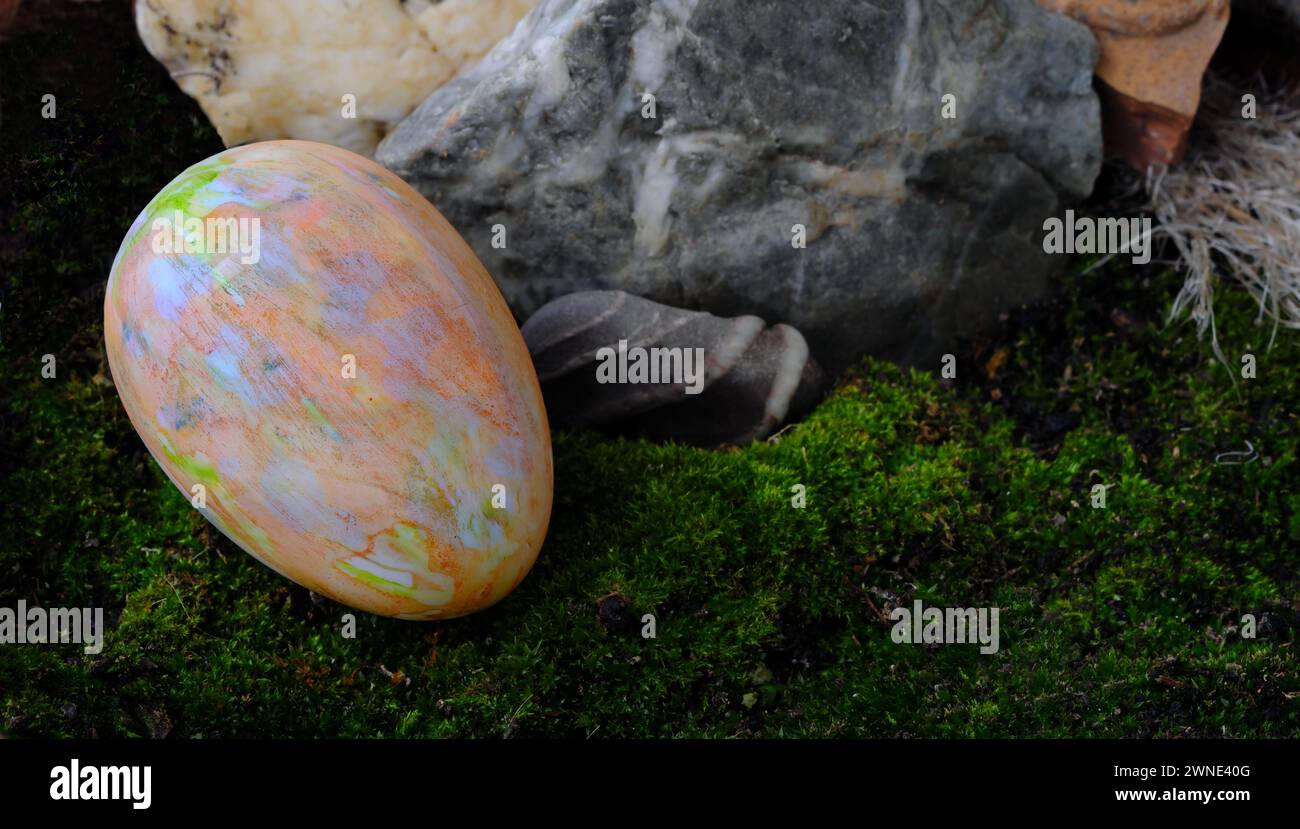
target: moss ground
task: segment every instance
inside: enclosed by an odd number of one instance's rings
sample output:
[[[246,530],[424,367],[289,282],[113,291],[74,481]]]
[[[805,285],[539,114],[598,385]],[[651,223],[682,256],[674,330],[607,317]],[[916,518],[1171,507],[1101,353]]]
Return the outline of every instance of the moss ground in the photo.
[[[961,348],[955,382],[867,360],[806,421],[764,444],[719,453],[578,433],[556,435],[556,501],[551,533],[534,572],[506,602],[468,619],[421,625],[358,615],[356,639],[340,636],[344,607],[317,598],[261,566],[208,526],[147,456],[107,379],[99,326],[103,282],[120,239],[141,206],[178,171],[221,146],[192,106],[130,40],[129,21],[110,8],[94,26],[118,39],[113,52],[86,54],[90,23],[75,16],[29,27],[1,49],[0,289],[0,604],[102,605],[110,631],[103,653],[89,656],[78,646],[0,646],[0,732],[14,736],[945,736],[1296,736],[1300,734],[1298,433],[1300,337],[1283,331],[1272,348],[1247,296],[1227,289],[1217,299],[1220,340],[1231,360],[1249,351],[1259,363],[1253,380],[1220,365],[1188,326],[1163,324],[1178,278],[1117,263],[1090,272],[1077,260],[1049,303],[1012,313],[996,333]],[[893,644],[886,609],[919,598],[932,605],[1000,607],[1000,650]],[[45,91],[58,95],[58,119],[36,118]],[[1221,455],[1249,444],[1258,456],[1243,465]],[[41,379],[42,354],[59,357],[57,378]],[[1091,506],[1092,485],[1108,485],[1104,510]],[[1242,615],[1256,616],[1257,638],[1241,637]],[[656,638],[641,637],[645,613],[656,617]],[[791,506],[794,485],[806,486],[806,508]]]

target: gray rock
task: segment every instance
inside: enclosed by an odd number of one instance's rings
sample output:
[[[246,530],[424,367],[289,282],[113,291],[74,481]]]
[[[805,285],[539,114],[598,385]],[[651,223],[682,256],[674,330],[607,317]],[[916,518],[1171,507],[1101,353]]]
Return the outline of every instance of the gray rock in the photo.
[[[797,420],[814,408],[826,391],[827,377],[810,354],[805,340],[797,330],[783,323],[762,331],[734,368],[694,399],[683,398],[662,408],[628,418],[622,425],[629,432],[652,438],[669,439],[705,446],[742,445],[768,437],[784,423]]]
[[[909,363],[926,362],[1005,308],[1043,295],[1050,272],[1061,262],[1042,251],[1042,222],[1091,189],[1102,159],[1099,108],[1090,83],[1096,48],[1088,29],[1029,0],[831,0],[809,5],[777,0],[545,0],[479,66],[435,92],[380,145],[376,158],[420,189],[471,242],[517,313],[525,317],[555,297],[590,288],[618,288],[665,303],[731,316],[747,314],[786,321],[803,331],[820,361],[835,371],[865,352]],[[656,95],[655,119],[641,117],[645,91]],[[941,118],[942,97],[955,95],[956,118]],[[808,228],[806,249],[791,245],[795,224]],[[506,247],[491,245],[497,223],[506,229]]]
[[[710,446],[747,443],[770,435],[778,426],[811,410],[827,388],[826,378],[798,330],[782,324],[767,328],[763,320],[753,316],[725,319],[706,313],[673,308],[617,291],[591,291],[568,295],[544,306],[521,327],[539,375],[549,417],[556,424],[605,426],[621,432]],[[624,357],[630,362],[641,348],[649,356],[653,349],[673,349],[667,360],[680,359],[687,349],[700,349],[701,360],[681,365],[698,370],[653,378],[653,382],[602,382],[599,366]]]

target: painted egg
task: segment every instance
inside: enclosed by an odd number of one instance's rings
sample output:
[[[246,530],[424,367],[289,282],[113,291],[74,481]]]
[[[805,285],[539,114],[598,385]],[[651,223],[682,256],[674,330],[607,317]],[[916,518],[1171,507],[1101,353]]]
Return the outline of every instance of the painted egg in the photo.
[[[552,505],[552,461],[548,427],[535,373],[518,327],[497,288],[469,247],[436,209],[403,181],[374,162],[333,146],[301,141],[273,141],[232,148],[186,170],[153,199],[130,228],[113,265],[105,301],[105,337],[113,378],[134,427],[169,478],[221,532],[266,565],[309,589],[368,612],[409,619],[447,618],[483,609],[507,595],[529,571],[544,539]]]

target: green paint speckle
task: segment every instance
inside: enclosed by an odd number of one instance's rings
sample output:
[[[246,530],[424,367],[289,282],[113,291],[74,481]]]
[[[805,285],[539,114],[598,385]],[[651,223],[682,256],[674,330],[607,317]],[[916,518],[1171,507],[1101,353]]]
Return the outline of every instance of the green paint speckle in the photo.
[[[202,218],[208,211],[195,209],[194,202],[199,193],[219,177],[227,162],[209,160],[190,168],[156,196],[147,207],[146,211],[151,218],[159,216],[170,219],[177,210],[187,217],[194,216]]]
[[[164,453],[170,462],[182,472],[194,483],[201,483],[210,488],[220,484],[220,479],[214,465],[208,461],[201,458],[188,456],[177,452],[167,437],[159,431],[156,435],[163,447]]]
[[[411,587],[389,580],[369,571],[361,569],[344,560],[339,560],[333,565],[350,576],[387,594],[404,597],[411,597],[415,592]]]
[[[313,421],[324,431],[327,436],[336,441],[342,441],[343,437],[338,433],[329,421],[310,398],[303,397],[302,401]]]

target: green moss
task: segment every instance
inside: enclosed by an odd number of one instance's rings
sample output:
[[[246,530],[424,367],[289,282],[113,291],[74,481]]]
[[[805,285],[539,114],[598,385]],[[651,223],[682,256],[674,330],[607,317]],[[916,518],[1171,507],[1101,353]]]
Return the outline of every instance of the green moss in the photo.
[[[1259,357],[1258,378],[1234,380],[1187,325],[1161,325],[1178,279],[1117,265],[1063,279],[1057,301],[1015,314],[995,336],[962,349],[957,382],[866,361],[806,421],[771,442],[720,453],[579,434],[556,434],[556,500],[551,534],[533,573],[499,606],[465,619],[425,625],[357,615],[357,638],[341,637],[346,609],[286,582],[214,531],[149,458],[105,377],[99,304],[113,253],[138,211],[175,173],[217,149],[161,70],[140,53],[105,75],[105,94],[61,95],[58,123],[8,122],[0,138],[15,171],[0,192],[14,194],[3,220],[16,242],[0,248],[7,290],[0,356],[0,574],[0,602],[105,606],[110,630],[103,654],[85,655],[78,646],[0,646],[0,731],[18,736],[277,735],[915,736],[1297,736],[1300,681],[1295,672],[1300,521],[1297,469],[1300,339],[1284,331],[1270,351],[1248,296],[1223,290],[1216,299],[1220,338],[1231,361],[1247,350]],[[1000,652],[893,644],[884,610],[919,598],[937,605],[1000,607]],[[6,96],[40,95],[15,63],[83,40],[28,35],[0,53]],[[41,380],[39,356],[59,356],[58,378]],[[1244,450],[1248,440],[1259,457],[1233,466],[1220,453]],[[1236,628],[1247,612],[1258,619],[1258,638],[1245,640]],[[1107,485],[1105,510],[1091,507],[1092,485]],[[641,638],[643,614],[654,614],[657,638]],[[806,508],[791,506],[794,485],[806,486]],[[130,43],[129,18],[110,42]],[[75,232],[83,244],[46,245]]]
[[[956,385],[873,361],[856,370],[808,420],[772,442],[720,453],[564,432],[556,436],[556,504],[551,535],[533,574],[501,605],[470,618],[426,626],[359,615],[356,640],[340,636],[346,607],[319,601],[262,567],[214,532],[150,462],[110,390],[79,374],[50,382],[11,372],[20,438],[5,445],[19,460],[1,493],[13,517],[0,531],[1,566],[19,577],[8,593],[49,604],[101,603],[110,610],[109,647],[97,658],[70,646],[0,650],[1,721],[12,734],[142,735],[167,727],[181,735],[586,735],[1255,736],[1296,734],[1295,622],[1296,440],[1294,428],[1296,341],[1286,337],[1260,357],[1260,377],[1232,385],[1196,338],[1154,322],[1176,285],[1170,276],[1145,285],[1116,269],[1073,278],[1059,304],[1010,322],[1000,339],[965,352]],[[882,609],[917,598],[933,604],[1001,607],[1001,651],[895,645]],[[1226,294],[1218,306],[1222,336],[1253,336],[1248,300]],[[1216,465],[1215,456],[1251,440],[1261,458],[1247,465]],[[1246,612],[1260,620],[1259,638],[1243,639],[1235,629]],[[979,367],[1001,347],[1011,356],[991,379]],[[1120,331],[1099,308],[1115,304],[1133,321]],[[1108,485],[1105,510],[1091,507],[1092,484]],[[657,638],[642,639],[642,614],[654,614]],[[806,486],[806,508],[790,505],[795,484]]]

